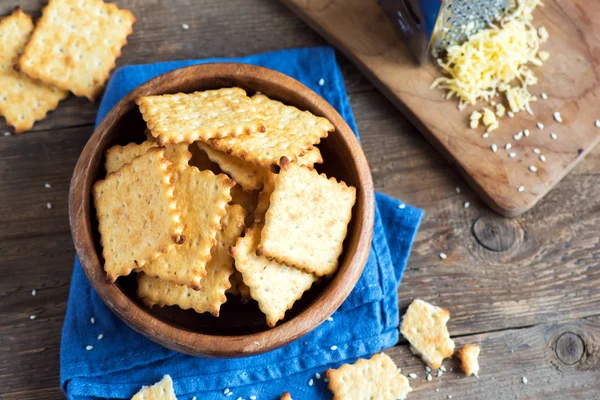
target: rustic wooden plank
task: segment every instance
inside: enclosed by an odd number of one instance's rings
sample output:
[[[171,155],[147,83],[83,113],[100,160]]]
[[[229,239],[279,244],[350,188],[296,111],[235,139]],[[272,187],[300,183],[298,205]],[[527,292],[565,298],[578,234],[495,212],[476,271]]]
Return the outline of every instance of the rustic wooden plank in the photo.
[[[3,397],[4,400],[36,400],[42,398],[45,400],[64,400],[65,396],[64,394],[58,386],[53,386],[55,387],[51,387],[33,390],[29,390],[4,394]]]

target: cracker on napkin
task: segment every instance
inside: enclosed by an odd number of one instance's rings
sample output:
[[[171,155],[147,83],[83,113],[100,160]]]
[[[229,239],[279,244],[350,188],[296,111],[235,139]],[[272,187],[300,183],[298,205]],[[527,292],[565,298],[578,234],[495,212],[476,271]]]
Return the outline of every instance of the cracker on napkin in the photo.
[[[260,106],[251,101],[242,88],[222,88],[224,89],[202,91],[188,94],[182,93],[140,97],[136,101],[151,133],[160,145],[183,142],[191,143],[197,140],[206,141],[210,139],[253,133],[264,129],[263,115]]]
[[[122,47],[127,43],[127,37],[131,32],[136,17],[129,11],[120,9],[114,4],[96,0],[50,0],[44,9],[35,29],[18,62],[18,68],[29,76],[66,91],[71,91],[77,96],[83,96],[93,101],[100,93],[112,70],[115,66],[116,59],[120,56]]]
[[[356,198],[356,188],[347,186],[343,181],[338,182],[333,178],[328,179],[324,174],[320,175],[315,171],[283,159],[281,172],[275,177],[275,186],[265,218],[265,223],[257,250],[259,254],[283,263],[303,269],[318,276],[331,275],[337,270],[338,262]]]
[[[305,291],[309,289],[317,278],[315,275],[267,259],[256,255],[256,248],[260,239],[260,227],[256,226],[246,229],[245,236],[238,239],[236,246],[231,248],[230,251],[235,260],[235,268],[241,272],[244,283],[249,287],[252,298],[257,301],[260,309],[266,315],[266,319],[268,327],[274,327],[278,321],[284,318],[285,314],[302,295]]]
[[[7,124],[13,126],[17,134],[30,130],[37,121],[45,118],[48,112],[56,108],[61,100],[67,97],[68,92],[59,90],[53,87],[32,79],[23,73],[16,71],[14,67],[34,28],[33,20],[18,7],[10,15],[0,20],[0,115],[6,118]]]
[[[177,244],[181,244],[185,239],[182,234],[183,228],[173,193],[169,163],[163,156],[164,150],[158,148],[150,150],[119,170],[96,182],[93,187],[93,195],[105,262],[104,267],[110,282],[114,282],[118,277],[127,275],[134,269],[140,268],[163,254],[172,251]]]
[[[221,230],[221,220],[226,214],[227,203],[231,200],[230,191],[235,183],[230,178],[223,174],[216,175],[209,171],[200,171],[194,167],[187,167],[177,173],[177,178],[174,183],[174,194],[181,213],[181,219],[184,225],[185,242],[169,253],[164,255],[145,265],[141,270],[148,275],[171,281],[177,284],[189,286],[197,290],[201,288],[201,281],[206,273],[206,264],[211,260],[211,249],[215,243],[217,232]]]
[[[480,346],[473,344],[466,345],[457,352],[456,356],[461,362],[461,368],[467,376],[473,375],[478,376],[479,372],[479,364],[478,359],[480,352]]]
[[[146,153],[148,149],[159,146],[153,141],[147,140],[140,144],[130,143],[124,146],[118,145],[114,145],[107,150],[105,156],[106,156],[105,167],[107,174],[118,170],[124,165],[129,163],[137,157]],[[164,147],[164,157],[177,169],[185,168],[191,158],[191,152],[188,152],[188,144],[177,144],[173,145],[168,145]]]
[[[272,100],[265,96],[257,94],[252,97],[252,102],[262,108],[265,115],[264,119],[266,129],[262,132],[255,132],[251,134],[233,137],[217,138],[209,141],[210,146],[229,155],[237,157],[275,171],[282,157],[287,157],[290,161],[295,161],[307,152],[323,138],[327,137],[329,132],[334,131],[334,126],[325,118],[315,116],[307,111],[301,111],[294,107],[285,105],[278,101]]]
[[[401,333],[409,342],[411,346],[411,350],[422,358],[429,367],[435,370],[439,369],[442,363],[443,359],[451,357],[454,351],[455,345],[450,336],[446,325],[450,317],[449,311],[432,305],[417,298],[411,303],[404,316],[402,322]]]
[[[172,378],[168,375],[166,375],[161,379],[162,380],[151,386],[143,386],[141,390],[133,396],[131,400],[177,400],[177,398],[174,391]]]
[[[152,277],[142,273],[138,274],[138,295],[147,305],[171,306],[176,305],[185,310],[192,309],[198,313],[210,312],[213,316],[218,317],[221,305],[225,303],[227,299],[225,293],[231,287],[230,278],[234,272],[233,259],[228,252],[228,248],[235,245],[237,238],[241,236],[245,227],[244,222],[246,211],[239,205],[228,206],[227,213],[222,220],[223,229],[217,233],[215,246],[211,250],[212,257],[206,266],[207,275],[202,278],[202,289],[194,290],[187,286],[178,284],[158,278]]]
[[[383,353],[374,355],[370,360],[360,359],[353,364],[345,364],[337,369],[330,369],[326,371],[326,376],[329,380],[328,387],[334,395],[333,400],[371,399],[384,400],[403,400],[412,391],[407,378],[398,372],[398,368],[391,358]]]

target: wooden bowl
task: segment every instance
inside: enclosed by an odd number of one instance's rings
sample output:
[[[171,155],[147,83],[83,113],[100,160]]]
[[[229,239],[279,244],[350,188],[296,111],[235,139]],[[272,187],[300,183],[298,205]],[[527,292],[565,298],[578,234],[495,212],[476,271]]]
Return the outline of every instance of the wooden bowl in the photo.
[[[157,77],[133,90],[110,111],[94,132],[84,149],[75,168],[70,188],[69,205],[70,222],[75,248],[88,279],[107,306],[132,328],[154,341],[173,350],[196,356],[235,357],[252,355],[278,348],[304,335],[319,325],[337,309],[347,297],[360,277],[369,253],[374,221],[374,193],[372,180],[366,158],[352,131],[339,114],[321,97],[294,79],[275,71],[260,67],[233,63],[212,63],[182,68]],[[244,305],[236,299],[229,299],[222,307],[219,318],[180,309],[176,307],[146,308],[136,297],[136,281],[134,275],[120,278],[113,284],[107,283],[101,255],[95,212],[91,198],[91,189],[94,183],[105,176],[105,151],[112,145],[144,141],[145,124],[133,100],[140,96],[219,89],[225,87],[241,87],[251,94],[259,91],[272,98],[329,119],[337,129],[319,144],[325,163],[317,169],[357,188],[357,200],[337,272],[332,279],[315,286],[302,297],[275,328],[268,329],[264,317],[254,301]]]

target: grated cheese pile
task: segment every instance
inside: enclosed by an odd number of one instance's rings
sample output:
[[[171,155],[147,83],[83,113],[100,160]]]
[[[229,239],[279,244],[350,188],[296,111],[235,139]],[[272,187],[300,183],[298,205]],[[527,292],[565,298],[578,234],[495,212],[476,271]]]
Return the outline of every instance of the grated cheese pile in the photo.
[[[548,31],[543,27],[538,31],[532,24],[532,13],[538,5],[543,5],[540,0],[518,0],[513,9],[499,21],[498,25],[478,32],[471,36],[467,42],[449,47],[444,61],[438,58],[438,64],[449,77],[440,77],[432,83],[431,88],[440,88],[448,91],[446,98],[458,97],[460,111],[468,105],[474,105],[480,100],[489,101],[500,93],[504,93],[510,110],[515,113],[525,110],[533,114],[529,104],[538,99],[529,92],[528,87],[537,83],[537,78],[527,64],[541,66],[549,57],[549,52],[539,51],[540,45],[548,39]],[[499,112],[500,116],[505,112]]]

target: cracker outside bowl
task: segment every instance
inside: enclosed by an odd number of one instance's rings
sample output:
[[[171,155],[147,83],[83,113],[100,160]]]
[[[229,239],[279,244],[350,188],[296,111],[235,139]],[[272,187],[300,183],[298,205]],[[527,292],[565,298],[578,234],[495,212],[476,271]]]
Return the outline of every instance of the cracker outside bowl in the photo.
[[[115,105],[96,129],[84,149],[75,168],[70,188],[69,203],[70,224],[76,250],[85,273],[98,294],[109,308],[127,324],[150,339],[166,347],[189,355],[211,357],[242,357],[261,353],[281,347],[306,334],[326,320],[342,303],[353,289],[362,272],[369,253],[374,221],[374,192],[372,179],[366,158],[351,129],[333,107],[322,98],[299,82],[287,76],[267,68],[235,63],[212,63],[181,68],[152,79],[131,92]],[[120,278],[116,284],[108,284],[103,268],[94,211],[91,200],[91,187],[104,173],[104,152],[112,145],[144,140],[144,124],[134,100],[140,96],[214,89],[239,86],[250,93],[260,92],[272,98],[329,119],[336,128],[319,146],[325,161],[319,170],[357,187],[357,199],[340,262],[340,268],[333,278],[315,291],[306,294],[306,298],[290,316],[270,330],[264,323],[264,317],[258,312],[249,322],[252,328],[234,325],[238,305],[228,300],[232,309],[223,310],[220,318],[207,321],[187,313],[169,320],[157,310],[146,308],[135,296],[135,279]],[[218,331],[208,326],[217,323]],[[228,312],[234,314],[232,319],[227,317]]]

